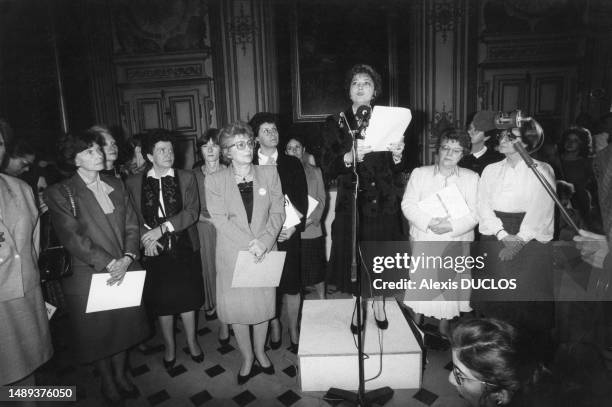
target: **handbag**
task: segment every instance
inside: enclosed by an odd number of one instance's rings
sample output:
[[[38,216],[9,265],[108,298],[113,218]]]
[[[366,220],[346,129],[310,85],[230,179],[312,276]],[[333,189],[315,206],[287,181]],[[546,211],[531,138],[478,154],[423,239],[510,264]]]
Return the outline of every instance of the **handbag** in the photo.
[[[53,230],[48,212],[42,223],[41,244],[44,248],[41,253],[38,260],[38,264],[40,272],[41,282],[61,279],[72,275],[72,257],[66,248],[60,244]],[[77,216],[76,206],[73,194],[65,183],[60,185],[66,192],[73,216]]]

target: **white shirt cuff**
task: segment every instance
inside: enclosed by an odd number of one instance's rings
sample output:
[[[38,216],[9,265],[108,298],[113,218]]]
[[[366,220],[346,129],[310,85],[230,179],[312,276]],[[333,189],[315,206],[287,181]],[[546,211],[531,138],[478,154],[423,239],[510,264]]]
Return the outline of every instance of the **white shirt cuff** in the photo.
[[[165,228],[166,226],[167,231],[172,232],[174,232],[174,228],[170,221],[166,221],[165,223],[164,221]]]

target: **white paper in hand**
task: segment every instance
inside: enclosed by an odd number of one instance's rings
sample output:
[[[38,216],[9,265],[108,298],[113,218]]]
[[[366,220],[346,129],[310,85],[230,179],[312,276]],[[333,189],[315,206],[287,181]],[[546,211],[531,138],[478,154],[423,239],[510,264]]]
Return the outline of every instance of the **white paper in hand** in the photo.
[[[92,277],[88,300],[87,304],[86,313],[138,306],[141,304],[142,293],[146,274],[146,270],[140,270],[136,271],[131,271],[126,273],[120,286],[116,284],[111,286],[107,285],[107,281],[111,278],[110,273],[101,273],[93,274]]]
[[[398,107],[378,106],[374,106],[368,127],[365,132],[365,137],[363,144],[372,147],[372,151],[388,151],[387,146],[392,143],[402,142],[404,138],[404,133],[412,118],[410,109]]]
[[[300,223],[302,215],[299,211],[297,211],[291,202],[288,196],[285,193],[285,212],[286,216],[285,221],[282,228],[289,228],[294,226]]]
[[[319,201],[309,195],[308,196],[308,203],[307,218],[311,216],[311,215],[319,204]]]
[[[233,275],[232,288],[255,287],[278,287],[285,260],[286,252],[282,251],[269,251],[261,262],[255,264],[255,257],[249,251],[240,251],[236,263]]]
[[[47,311],[48,320],[50,320],[56,311],[57,309],[55,306],[47,302],[45,302],[46,311]]]
[[[450,185],[425,199],[417,203],[420,210],[421,210],[433,217],[448,217],[451,219],[459,219],[469,214],[470,212],[469,208],[464,198],[455,183]]]

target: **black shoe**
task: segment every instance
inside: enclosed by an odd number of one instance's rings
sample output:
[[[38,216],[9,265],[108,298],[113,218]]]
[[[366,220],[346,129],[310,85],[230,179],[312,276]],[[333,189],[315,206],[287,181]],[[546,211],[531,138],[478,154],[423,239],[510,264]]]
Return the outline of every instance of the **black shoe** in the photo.
[[[378,320],[376,317],[375,312],[374,315],[375,321],[378,328],[382,330],[386,330],[388,328],[389,324],[388,320],[387,319],[385,305],[385,301],[383,298],[383,307],[384,319],[382,320]]]
[[[134,399],[138,398],[141,394],[139,390],[136,386],[132,384],[132,388],[131,390],[127,390],[121,387],[122,386],[117,386],[118,388],[119,393],[123,398],[130,399]]]
[[[241,375],[239,370],[237,377],[237,381],[238,385],[242,385],[247,383],[252,376],[254,365],[254,361],[249,372],[247,375]]]
[[[351,322],[350,329],[353,335],[357,335],[359,333],[358,326]],[[363,330],[363,326],[362,324],[361,330]]]
[[[291,340],[291,345],[286,349],[295,354],[297,354],[298,353],[299,343],[293,343]]]
[[[214,310],[212,314],[208,314],[205,310],[205,319],[208,321],[216,320],[218,318],[217,315],[216,310]]]
[[[387,319],[386,316],[384,320],[382,320],[382,321],[375,318],[375,321],[378,328],[382,330],[386,330],[388,328],[389,324]]]
[[[263,367],[259,361],[257,361],[258,366],[260,371],[264,373],[265,374],[272,375],[276,374],[275,373],[274,365],[273,365],[270,360],[270,366],[266,367]]]
[[[166,370],[169,370],[173,368],[176,362],[176,358],[175,356],[172,360],[168,361],[163,357],[162,358],[163,364]]]
[[[225,346],[229,344],[230,340],[230,339],[229,335],[227,338],[218,338],[218,341],[221,346]]]
[[[198,363],[202,363],[204,360],[204,353],[202,350],[201,353],[199,355],[195,356],[191,355],[191,358],[194,362]]]

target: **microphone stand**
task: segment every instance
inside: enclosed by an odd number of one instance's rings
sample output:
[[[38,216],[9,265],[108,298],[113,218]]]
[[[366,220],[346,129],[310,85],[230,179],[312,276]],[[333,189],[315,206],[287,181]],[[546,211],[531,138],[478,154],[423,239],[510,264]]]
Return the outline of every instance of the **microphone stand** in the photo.
[[[513,144],[515,149],[528,167],[530,168],[538,179],[558,208],[560,212],[569,225],[579,234],[579,229],[575,222],[572,219],[556,194],[555,190],[551,186],[546,178],[541,174],[537,168],[537,165],[533,159],[526,150],[524,146],[519,142]]]
[[[362,334],[365,332],[362,316],[361,273],[358,266],[360,258],[358,247],[359,242],[358,233],[359,228],[358,225],[359,220],[358,213],[359,178],[357,167],[357,149],[358,139],[357,134],[361,135],[367,126],[367,120],[363,119],[357,130],[352,130],[348,124],[346,117],[342,114],[352,139],[353,171],[355,178],[352,203],[351,232],[352,245],[351,252],[351,281],[357,284],[355,299],[357,321],[358,377],[358,388],[357,393],[337,388],[330,388],[324,398],[331,400],[342,400],[347,402],[349,406],[364,407],[369,407],[375,405],[383,405],[391,399],[393,395],[393,390],[389,387],[385,387],[370,391],[365,393],[364,346]]]

